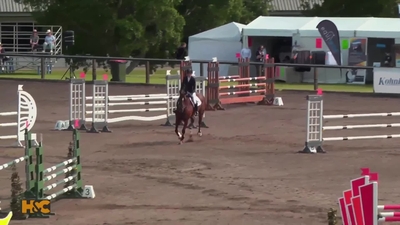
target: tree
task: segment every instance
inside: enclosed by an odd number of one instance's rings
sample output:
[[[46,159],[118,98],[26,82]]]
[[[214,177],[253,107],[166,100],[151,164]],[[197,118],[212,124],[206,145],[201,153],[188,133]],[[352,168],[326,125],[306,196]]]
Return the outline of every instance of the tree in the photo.
[[[365,0],[361,3],[356,1],[350,0],[324,0],[323,5],[313,4],[315,0],[302,0],[302,8],[304,11],[304,15],[309,16],[332,17],[397,17],[396,9],[397,5],[397,0]]]
[[[71,50],[70,54],[82,54],[119,56],[124,57],[130,56],[137,57],[143,57],[151,49],[157,53],[162,52],[174,46],[179,42],[185,22],[183,17],[179,14],[175,8],[182,0],[54,0],[50,1],[44,0],[15,0],[20,3],[31,6],[36,12],[32,14],[39,24],[54,24],[61,25],[64,30],[70,29],[75,31],[75,45]]]
[[[259,16],[267,15],[271,0],[195,0],[183,0],[177,7],[178,12],[185,18],[186,24],[183,36],[186,37],[214,28],[233,21],[243,23],[247,23],[253,20]]]

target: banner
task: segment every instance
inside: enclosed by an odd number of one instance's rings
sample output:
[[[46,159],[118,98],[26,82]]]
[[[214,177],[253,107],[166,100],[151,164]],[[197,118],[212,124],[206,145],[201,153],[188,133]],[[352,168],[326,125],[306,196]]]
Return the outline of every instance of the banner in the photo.
[[[340,39],[338,30],[336,26],[332,21],[328,20],[322,20],[317,26],[317,28],[321,36],[325,42],[333,56],[338,64],[338,65],[342,65],[341,62],[342,62],[341,57]]]
[[[400,3],[398,3],[398,13],[400,19]]]
[[[373,81],[374,85],[373,85],[375,94],[376,93],[396,94],[400,94],[400,68],[386,67],[376,67],[378,68],[374,68],[374,76]]]
[[[367,56],[366,52],[367,44],[367,39],[365,38],[352,38],[349,40],[348,59],[348,65],[351,66],[367,66]],[[348,69],[346,73],[346,82],[352,84],[365,84],[366,76],[366,70],[364,69]]]

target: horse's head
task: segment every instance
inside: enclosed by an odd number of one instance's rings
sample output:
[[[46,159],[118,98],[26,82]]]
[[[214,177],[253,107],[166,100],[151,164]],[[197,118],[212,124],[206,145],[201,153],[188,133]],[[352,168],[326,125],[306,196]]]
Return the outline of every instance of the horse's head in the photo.
[[[182,89],[182,91],[181,89],[179,95],[180,93],[180,99],[182,99],[182,100],[186,98],[187,94],[185,90]]]

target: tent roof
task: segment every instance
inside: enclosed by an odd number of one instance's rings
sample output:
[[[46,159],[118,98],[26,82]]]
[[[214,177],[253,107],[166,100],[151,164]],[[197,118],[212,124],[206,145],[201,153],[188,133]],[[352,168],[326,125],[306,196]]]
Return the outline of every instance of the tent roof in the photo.
[[[371,19],[369,18],[355,18],[333,17],[313,17],[315,18],[311,19],[308,23],[303,26],[299,28],[299,32],[300,36],[307,36],[311,37],[320,36],[320,34],[317,28],[318,23],[322,21],[323,20],[329,20],[333,22],[337,27],[339,31],[340,36],[345,37],[353,37],[354,35],[355,30],[363,24],[365,23],[365,21]]]
[[[284,36],[291,37],[295,33],[297,33],[297,30],[308,22],[310,21],[310,17],[274,17],[260,16],[254,20],[247,25],[243,30],[243,35],[248,36]]]
[[[396,18],[392,18],[354,17],[295,17],[274,17],[260,16],[246,26],[243,30],[243,35],[248,36],[285,36],[290,37],[294,34],[298,33],[300,36],[311,37],[318,37],[320,35],[316,27],[319,22],[326,19],[335,23],[338,28],[340,36],[345,37],[352,37],[356,36],[360,37],[393,38],[400,37],[400,30],[397,28],[400,27],[400,20]]]
[[[242,30],[246,25],[234,22],[233,22],[226,24],[200,33],[199,33],[189,37],[189,39],[194,40],[235,40],[239,41],[241,38],[241,34]]]
[[[366,22],[359,27],[358,27],[356,32],[356,36],[361,37],[365,37],[386,38],[400,38],[400,29],[399,31],[400,23],[400,19],[396,18],[371,18],[370,20],[364,21]]]

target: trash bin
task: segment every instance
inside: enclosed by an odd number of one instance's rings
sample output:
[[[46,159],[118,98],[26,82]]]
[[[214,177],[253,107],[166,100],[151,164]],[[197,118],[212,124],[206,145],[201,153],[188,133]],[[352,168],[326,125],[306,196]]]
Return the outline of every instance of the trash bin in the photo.
[[[125,60],[111,60],[109,61],[110,67],[110,69],[112,77],[111,81],[120,81],[125,82],[126,80],[126,65],[127,61]]]

